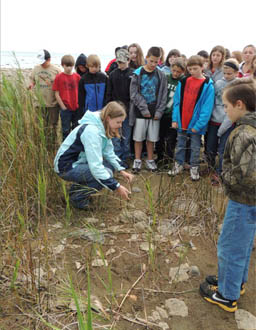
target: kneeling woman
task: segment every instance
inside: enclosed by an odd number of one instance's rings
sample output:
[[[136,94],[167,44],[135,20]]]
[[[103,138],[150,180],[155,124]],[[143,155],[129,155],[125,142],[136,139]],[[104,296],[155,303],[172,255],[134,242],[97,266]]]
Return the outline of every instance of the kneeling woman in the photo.
[[[118,102],[110,102],[100,111],[95,112],[87,111],[79,122],[80,125],[73,130],[63,142],[58,151],[54,161],[54,170],[63,180],[74,182],[69,191],[70,201],[73,206],[80,209],[88,209],[90,195],[97,192],[103,188],[107,188],[118,193],[124,199],[128,200],[130,192],[126,187],[120,185],[113,176],[113,171],[116,170],[129,182],[133,180],[133,175],[124,171],[124,169],[120,164],[120,159],[115,155],[111,139],[114,137],[119,137],[119,131],[126,116],[125,110]]]

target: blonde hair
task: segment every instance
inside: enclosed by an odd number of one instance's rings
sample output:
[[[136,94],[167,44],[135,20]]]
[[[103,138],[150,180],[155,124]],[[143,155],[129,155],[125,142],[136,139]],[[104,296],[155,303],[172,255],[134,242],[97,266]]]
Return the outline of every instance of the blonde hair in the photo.
[[[87,57],[86,64],[87,67],[99,67],[101,66],[100,57],[99,59],[98,55],[97,55],[94,54],[90,55]]]
[[[110,129],[108,121],[108,117],[111,119],[115,118],[122,117],[126,118],[126,113],[124,105],[121,102],[111,101],[102,109],[100,116],[103,123],[105,129],[105,133],[107,137],[107,138],[111,138],[116,137],[120,138],[120,135],[118,130],[117,130],[114,132]]]

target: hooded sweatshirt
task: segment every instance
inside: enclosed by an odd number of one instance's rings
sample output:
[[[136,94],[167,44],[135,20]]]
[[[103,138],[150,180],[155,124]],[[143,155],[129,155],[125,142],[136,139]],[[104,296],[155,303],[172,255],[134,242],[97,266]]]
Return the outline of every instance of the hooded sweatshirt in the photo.
[[[219,127],[217,135],[220,137],[221,136],[232,126],[232,123],[228,117],[224,110],[224,106],[222,100],[222,94],[224,87],[235,80],[236,78],[230,81],[228,81],[223,77],[222,79],[218,80],[215,84],[215,102],[214,107],[211,118],[210,123],[211,124]]]
[[[80,125],[73,130],[64,141],[60,147],[54,161],[54,171],[60,175],[67,172],[80,164],[88,164],[91,174],[102,186],[111,190],[117,189],[120,185],[109,173],[103,164],[103,159],[107,160],[118,172],[125,169],[119,164],[120,160],[115,154],[112,142],[106,135],[104,126],[100,117],[100,112],[95,112],[87,111],[86,113],[79,122]]]
[[[222,176],[226,194],[232,200],[241,204],[256,205],[256,163],[255,159],[256,151],[256,112],[248,112],[236,122],[237,127],[233,130],[228,139],[225,148],[223,163],[223,171]]]
[[[77,67],[80,65],[84,66],[85,68],[86,64],[87,58],[82,52],[78,57],[75,63],[75,69],[77,73],[81,76],[86,72],[79,71],[81,70]]]

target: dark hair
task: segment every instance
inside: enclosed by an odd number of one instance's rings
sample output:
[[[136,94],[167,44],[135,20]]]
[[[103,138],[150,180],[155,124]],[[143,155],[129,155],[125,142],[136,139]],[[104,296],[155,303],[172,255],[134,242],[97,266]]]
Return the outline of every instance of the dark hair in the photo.
[[[75,63],[75,61],[72,55],[64,55],[61,59],[61,65],[71,66],[73,67]]]
[[[201,56],[199,55],[194,55],[190,57],[187,62],[187,67],[195,65],[200,65],[198,66],[203,67],[203,60]]]
[[[181,57],[177,57],[179,58],[175,58],[171,66],[171,67],[176,66],[183,70],[184,72],[186,69],[186,65],[185,60]]]
[[[148,50],[147,55],[147,57],[153,56],[158,57],[162,56],[161,55],[161,51],[159,47],[154,47],[156,46],[152,47]]]
[[[229,59],[230,57],[231,59],[231,54],[229,49],[225,48],[225,60]]]
[[[209,53],[207,51],[203,50],[200,51],[196,54],[206,59],[209,59]]]
[[[180,57],[181,55],[180,51],[177,49],[174,49],[170,50],[166,58],[165,63],[166,66],[170,67],[169,58],[172,56]]]
[[[256,106],[256,90],[255,81],[251,78],[246,78],[237,79],[226,86],[223,90],[223,95],[234,107],[236,103],[239,100],[243,102],[245,106],[247,111],[254,112],[255,112]]]

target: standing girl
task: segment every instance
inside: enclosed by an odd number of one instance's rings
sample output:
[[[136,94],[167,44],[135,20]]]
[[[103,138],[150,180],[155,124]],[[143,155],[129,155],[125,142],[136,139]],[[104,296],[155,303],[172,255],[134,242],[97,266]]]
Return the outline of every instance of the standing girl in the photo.
[[[250,76],[251,72],[251,67],[253,56],[256,55],[256,49],[254,45],[248,45],[244,47],[242,55],[243,59],[243,61],[240,65],[239,72],[239,77],[241,78]]]
[[[129,67],[135,70],[141,66],[145,65],[145,62],[143,52],[141,47],[137,43],[133,43],[128,47],[128,51],[130,55],[130,58]]]
[[[225,59],[225,49],[223,46],[217,45],[211,51],[209,60],[209,64],[208,68],[205,72],[206,75],[210,77],[213,81],[214,83],[218,80],[223,78],[223,75],[222,66]]]

